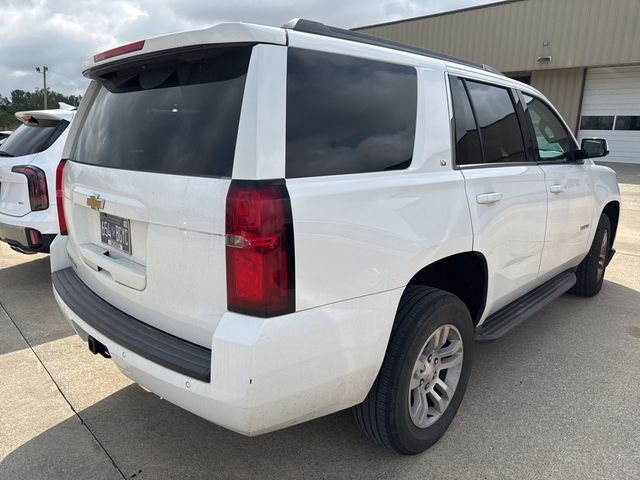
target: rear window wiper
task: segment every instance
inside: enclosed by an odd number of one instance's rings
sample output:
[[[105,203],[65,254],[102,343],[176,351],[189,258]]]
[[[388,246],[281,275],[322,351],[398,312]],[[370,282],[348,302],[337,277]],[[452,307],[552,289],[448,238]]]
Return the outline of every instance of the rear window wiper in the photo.
[[[0,150],[0,156],[13,157],[15,156],[11,154]]]

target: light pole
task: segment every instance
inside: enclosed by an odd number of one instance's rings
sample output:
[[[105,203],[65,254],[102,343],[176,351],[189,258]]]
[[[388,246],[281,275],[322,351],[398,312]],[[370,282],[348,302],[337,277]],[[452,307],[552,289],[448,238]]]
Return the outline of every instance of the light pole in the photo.
[[[44,91],[44,108],[46,111],[47,107],[47,93],[46,78],[46,74],[48,70],[48,66],[43,66],[41,67],[36,67],[36,71],[40,73],[42,73],[43,77]]]

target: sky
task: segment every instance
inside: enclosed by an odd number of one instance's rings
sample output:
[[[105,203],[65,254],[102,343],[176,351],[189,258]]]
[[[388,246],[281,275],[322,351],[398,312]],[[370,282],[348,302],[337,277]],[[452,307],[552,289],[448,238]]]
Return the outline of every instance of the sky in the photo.
[[[125,43],[164,34],[207,27],[223,21],[240,21],[275,26],[280,26],[295,17],[306,18],[344,28],[350,28],[396,20],[495,2],[494,0],[249,0],[0,0],[1,35],[0,68],[0,95],[8,96],[13,89],[33,90],[42,86],[42,75],[35,71],[35,67],[45,65],[49,68],[47,82],[49,88],[67,95],[82,95],[89,82],[80,73],[81,63],[94,54]]]

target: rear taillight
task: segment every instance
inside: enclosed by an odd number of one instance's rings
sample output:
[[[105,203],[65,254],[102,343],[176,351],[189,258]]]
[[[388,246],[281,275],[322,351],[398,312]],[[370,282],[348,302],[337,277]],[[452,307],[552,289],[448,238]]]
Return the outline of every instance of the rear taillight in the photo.
[[[62,235],[67,235],[67,229],[65,217],[64,213],[63,196],[63,174],[66,160],[61,160],[57,167],[56,172],[56,201],[60,233]]]
[[[267,317],[295,312],[295,288],[293,227],[290,200],[284,181],[251,181],[233,180],[227,193],[226,208],[226,250],[227,296],[228,310],[263,317]]]
[[[49,201],[46,180],[46,176],[44,171],[37,167],[31,166],[14,166],[11,172],[23,174],[27,177],[28,190],[31,210],[33,211],[46,210],[49,206]]]

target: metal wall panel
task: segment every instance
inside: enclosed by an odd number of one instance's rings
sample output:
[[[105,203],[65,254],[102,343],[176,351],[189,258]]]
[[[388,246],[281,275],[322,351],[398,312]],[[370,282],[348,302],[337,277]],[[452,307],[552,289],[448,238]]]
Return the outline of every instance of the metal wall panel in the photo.
[[[616,119],[620,116],[640,116],[640,65],[632,66],[612,67],[589,69],[586,76],[582,109],[582,115],[589,116],[612,116]],[[640,130],[630,130],[622,128],[614,121],[614,128],[610,130],[597,130],[587,129],[579,131],[579,139],[592,137],[607,138],[609,145],[610,153],[604,160],[613,162],[632,163],[640,165]]]
[[[543,93],[553,103],[575,134],[577,132],[578,122],[577,122],[580,112],[581,100],[584,82],[584,68],[573,68],[569,69],[534,71],[531,78],[531,85]]]
[[[361,28],[356,30],[487,64],[505,72],[613,65],[640,63],[640,0],[517,0],[455,12]],[[552,55],[551,64],[543,65],[537,63],[538,57]]]

